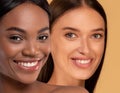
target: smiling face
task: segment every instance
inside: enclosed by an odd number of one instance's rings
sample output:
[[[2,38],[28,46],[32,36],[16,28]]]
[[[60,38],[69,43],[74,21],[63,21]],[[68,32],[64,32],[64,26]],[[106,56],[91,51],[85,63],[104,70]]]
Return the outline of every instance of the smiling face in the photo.
[[[24,83],[30,83],[35,81],[48,56],[49,52],[49,21],[47,13],[41,8],[33,4],[29,3],[25,3],[21,5],[20,5],[11,11],[2,18],[2,20],[0,20],[0,73],[11,78]]]
[[[84,80],[83,81],[91,77],[96,70],[100,63],[101,59],[103,55],[104,48],[105,30],[105,26],[103,18],[94,10],[90,8],[86,7],[81,7],[64,13],[64,15],[57,19],[52,26],[51,41],[51,49],[55,67],[54,70],[52,77],[55,79],[56,78],[58,79],[57,83],[60,84],[74,84],[75,82],[79,82],[80,80]]]

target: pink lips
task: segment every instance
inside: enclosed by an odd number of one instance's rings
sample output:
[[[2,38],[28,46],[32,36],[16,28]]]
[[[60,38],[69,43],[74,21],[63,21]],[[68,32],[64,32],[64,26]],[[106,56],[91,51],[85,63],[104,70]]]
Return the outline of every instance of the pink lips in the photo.
[[[74,65],[80,68],[87,68],[91,65],[92,61],[92,59],[88,58],[72,58],[72,61]]]

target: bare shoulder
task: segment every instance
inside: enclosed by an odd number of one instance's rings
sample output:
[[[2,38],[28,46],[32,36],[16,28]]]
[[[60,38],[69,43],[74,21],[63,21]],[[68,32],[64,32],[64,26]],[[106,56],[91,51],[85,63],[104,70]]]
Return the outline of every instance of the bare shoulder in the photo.
[[[51,92],[49,93],[89,93],[85,88],[77,86],[73,87],[75,86],[68,86],[62,87],[62,86],[57,88]]]

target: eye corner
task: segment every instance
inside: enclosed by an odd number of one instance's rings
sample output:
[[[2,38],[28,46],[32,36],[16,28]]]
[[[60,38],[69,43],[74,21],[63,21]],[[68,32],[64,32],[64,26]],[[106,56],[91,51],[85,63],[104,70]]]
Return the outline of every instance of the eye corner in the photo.
[[[93,37],[91,38],[100,39],[105,36],[101,33],[94,33],[92,36]]]

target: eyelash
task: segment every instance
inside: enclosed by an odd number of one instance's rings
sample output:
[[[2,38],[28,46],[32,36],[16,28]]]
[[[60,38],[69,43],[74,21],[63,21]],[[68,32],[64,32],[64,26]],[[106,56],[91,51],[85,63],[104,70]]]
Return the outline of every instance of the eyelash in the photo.
[[[48,34],[42,34],[38,36],[38,40],[42,41],[42,42],[47,40],[49,36]]]
[[[99,39],[103,37],[103,35],[99,33],[95,33],[95,35],[94,33],[92,37],[96,39]]]
[[[67,33],[66,32],[65,37],[71,39],[77,37],[77,35],[71,32]]]
[[[22,36],[14,35],[9,37],[10,39],[10,40],[17,42],[21,42],[19,41],[24,40],[20,37]]]
[[[78,37],[77,36],[75,33],[69,32],[65,34],[65,37],[70,40],[73,40]],[[100,39],[101,39],[105,36],[101,33],[94,33],[93,35],[92,33],[92,38],[97,40]]]

